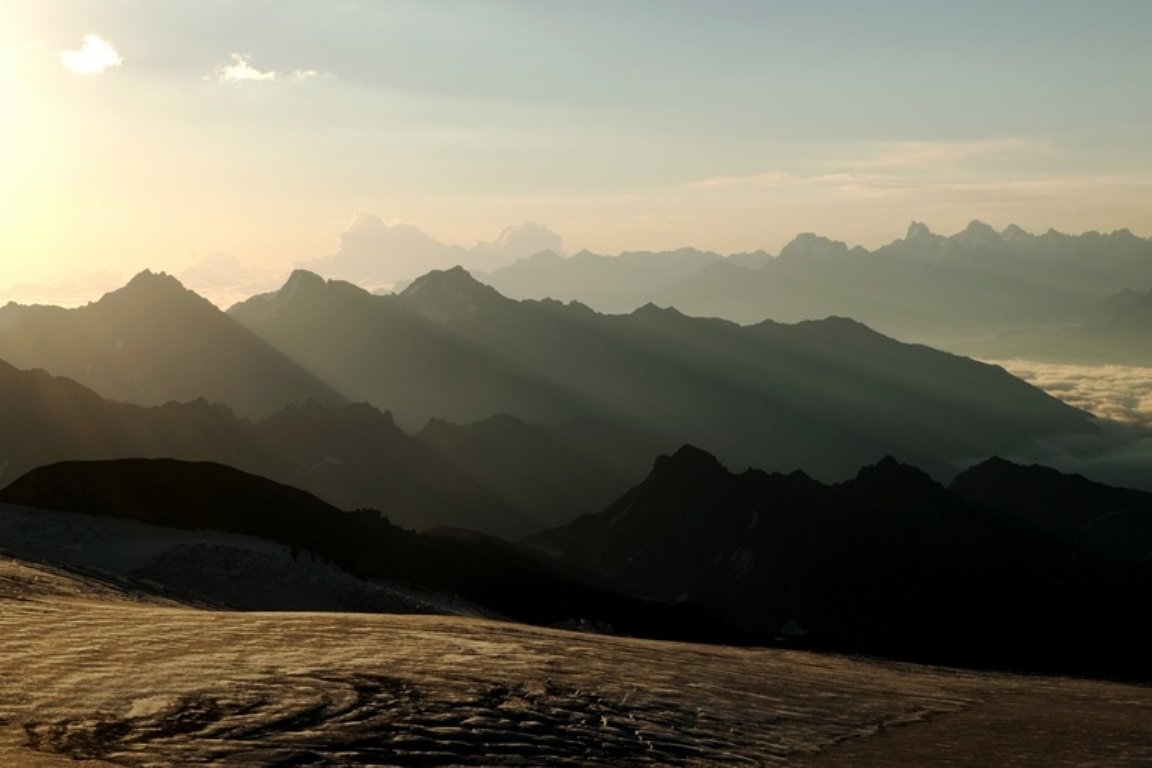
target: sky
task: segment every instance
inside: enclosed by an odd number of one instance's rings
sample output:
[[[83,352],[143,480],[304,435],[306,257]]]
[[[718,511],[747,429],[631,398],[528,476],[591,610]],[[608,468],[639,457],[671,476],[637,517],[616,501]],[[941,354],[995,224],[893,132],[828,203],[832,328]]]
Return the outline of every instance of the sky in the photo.
[[[585,248],[601,253],[693,246],[723,253],[779,248],[806,230],[870,248],[900,237],[913,219],[949,235],[977,217],[999,229],[1013,222],[1029,230],[1152,232],[1152,3],[1145,0],[785,1],[425,0],[0,0],[0,300],[76,303],[92,299],[144,268],[180,275],[211,298],[274,284],[296,265],[320,262],[352,244],[382,261],[384,278],[411,278],[446,258],[487,269],[540,244],[569,253]]]

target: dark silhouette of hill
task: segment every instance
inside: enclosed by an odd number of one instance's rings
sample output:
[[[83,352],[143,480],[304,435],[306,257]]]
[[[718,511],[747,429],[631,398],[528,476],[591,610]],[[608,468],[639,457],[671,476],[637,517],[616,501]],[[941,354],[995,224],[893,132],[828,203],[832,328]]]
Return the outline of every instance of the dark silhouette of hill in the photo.
[[[818,647],[945,662],[1150,678],[1152,668],[1143,649],[1150,638],[1139,607],[1152,593],[1152,494],[1115,489],[1039,467],[1021,467],[996,458],[969,470],[947,490],[919,470],[889,458],[861,470],[853,480],[825,486],[803,474],[731,473],[709,454],[688,446],[657,460],[649,477],[605,510],[528,539],[531,544],[629,594],[702,605],[735,624]]]
[[[1079,323],[1095,304],[1124,289],[1152,287],[1152,241],[1125,231],[1068,235],[1052,230],[1037,236],[1012,225],[999,232],[976,220],[964,230],[947,238],[933,233],[921,223],[912,223],[905,237],[870,251],[808,233],[799,235],[774,258],[745,254],[700,261],[697,270],[684,269],[683,251],[645,255],[643,273],[633,269],[632,257],[548,259],[533,257],[492,273],[488,278],[493,287],[519,298],[576,300],[603,311],[626,311],[649,302],[674,307],[688,314],[720,317],[747,324],[770,318],[786,323],[832,315],[850,316],[893,336],[945,345],[971,354],[987,354],[996,348],[984,346],[988,336],[1005,329]],[[635,279],[622,278],[635,270]]]
[[[134,277],[127,285],[77,309],[9,304],[0,309],[0,358],[20,368],[39,368],[74,379],[110,399],[146,405],[201,399],[224,403],[243,415],[261,416],[308,398],[328,403],[343,402],[343,398],[320,379],[297,366],[203,298],[183,287],[174,277],[145,271]]]
[[[150,407],[109,402],[72,380],[37,371],[21,371],[0,360],[0,447],[0,483],[38,467],[63,460],[170,457],[193,461],[214,461],[296,485],[349,508],[368,506],[382,509],[397,523],[417,528],[452,525],[513,536],[539,529],[543,524],[396,426],[389,415],[366,405],[324,407],[313,402],[291,407],[255,423],[236,416],[228,408],[201,400]]]
[[[245,534],[283,543],[299,551],[312,553],[358,576],[402,582],[424,589],[458,595],[516,620],[541,624],[587,625],[632,634],[690,639],[732,639],[740,636],[688,610],[632,599],[582,584],[548,564],[510,544],[491,537],[460,537],[423,535],[397,527],[374,510],[343,511],[306,492],[226,466],[208,462],[186,462],[169,459],[126,459],[110,461],[62,462],[33,470],[0,491],[0,503],[129,519],[183,529],[211,529]]]
[[[1022,466],[994,457],[958,475],[950,485],[951,492],[973,505],[992,512],[1005,526],[1030,540],[1031,549],[1041,566],[1050,570],[1055,579],[1087,589],[1102,582],[1115,597],[1131,585],[1152,586],[1152,493],[1107,485],[1038,465]]]
[[[873,456],[896,450],[934,471],[945,472],[952,458],[1006,452],[1038,435],[1087,430],[1086,416],[998,369],[923,347],[900,344],[851,321],[835,318],[789,326],[768,323],[747,327],[647,305],[626,316],[601,315],[581,305],[509,300],[457,268],[423,276],[397,296],[375,296],[354,287],[297,272],[281,292],[254,298],[230,310],[234,317],[270,344],[352,396],[392,410],[400,424],[416,426],[433,417],[466,423],[502,414],[551,425],[575,419],[607,424],[634,436],[633,445],[645,443],[648,457],[685,441],[708,446],[729,463],[787,469],[802,467],[819,475],[844,476]],[[596,458],[612,465],[614,445],[603,444]]]
[[[38,466],[66,459],[95,459],[136,456],[147,457],[174,456],[189,460],[213,460],[260,472],[275,474],[287,471],[271,450],[256,439],[249,422],[235,416],[228,408],[201,400],[150,407],[110,402],[74,381],[38,370],[22,371],[0,360],[0,443],[0,481],[6,482]]]

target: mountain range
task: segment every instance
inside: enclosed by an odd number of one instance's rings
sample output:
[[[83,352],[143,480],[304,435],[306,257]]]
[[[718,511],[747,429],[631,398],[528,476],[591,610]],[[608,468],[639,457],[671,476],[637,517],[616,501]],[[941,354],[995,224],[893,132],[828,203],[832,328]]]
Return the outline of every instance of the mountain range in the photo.
[[[975,458],[1026,450],[1038,438],[1095,432],[1089,416],[992,366],[888,338],[853,320],[834,317],[790,325],[766,321],[748,327],[647,305],[624,315],[601,315],[578,302],[510,300],[457,268],[428,273],[398,295],[378,296],[346,283],[297,270],[281,289],[220,311],[170,277],[146,272],[97,302],[75,310],[9,305],[0,310],[0,348],[41,373],[0,365],[0,382],[10,406],[0,418],[5,478],[56,460],[145,456],[217,461],[307,489],[341,508],[379,507],[397,524],[420,529],[458,526],[511,537],[530,533],[600,509],[645,474],[653,456],[687,442],[706,447],[727,464],[788,471],[800,468],[823,480],[838,480],[887,452],[899,455],[944,479]]]
[[[94,537],[100,520],[128,520],[196,533],[214,545],[180,544],[139,568],[110,566],[117,578],[159,580],[173,597],[215,581],[218,568],[242,574],[255,546],[224,537],[235,533],[289,547],[306,574],[325,562],[349,575],[324,581],[350,591],[349,577],[403,596],[430,595],[426,609],[460,599],[477,610],[525,622],[682,640],[771,643],[932,662],[1044,672],[1152,679],[1146,648],[1152,637],[1139,609],[1152,595],[1152,494],[1107,486],[1042,467],[1016,465],[996,457],[969,469],[946,488],[917,469],[888,457],[843,483],[823,484],[801,473],[730,472],[706,452],[689,446],[657,459],[650,475],[608,508],[530,538],[539,554],[491,537],[456,530],[421,534],[397,528],[374,510],[342,511],[305,492],[215,463],[141,459],[57,463],[30,471],[0,491],[0,512],[33,518],[40,509],[47,526],[62,512],[88,516],[68,523]],[[57,565],[71,568],[76,543],[51,549]],[[291,564],[279,563],[286,580],[301,581]],[[245,598],[235,585],[218,593]]]
[[[229,408],[202,400],[149,407],[108,401],[72,380],[38,371],[22,371],[0,362],[0,470],[0,482],[8,482],[34,468],[65,460],[147,457],[217,462],[304,488],[346,508],[374,507],[385,510],[394,523],[415,528],[445,526],[470,528],[514,537],[557,523],[545,504],[532,501],[533,483],[526,481],[518,487],[523,508],[504,499],[496,490],[395,425],[389,414],[367,405],[323,406],[311,401],[287,408],[265,419],[253,421],[236,416]],[[591,510],[604,503],[603,472],[591,470],[590,495],[583,494],[579,464],[570,476],[568,514]],[[527,460],[560,467],[570,458],[561,449],[554,452],[537,442]],[[469,427],[454,427],[461,435],[460,441],[483,453],[484,438],[472,436]],[[510,437],[500,450],[515,451],[516,441]],[[529,510],[544,509],[544,516],[537,520]],[[542,491],[544,499],[554,498],[553,488]],[[629,483],[621,479],[619,491]]]
[[[37,468],[0,490],[0,504],[103,518],[134,521],[181,530],[243,534],[290,547],[295,557],[304,554],[334,565],[363,580],[405,585],[425,592],[464,599],[507,618],[534,624],[611,627],[621,633],[703,640],[736,639],[740,635],[688,608],[631,598],[581,583],[555,565],[494,537],[422,534],[398,528],[374,510],[343,511],[304,491],[220,464],[166,459],[125,459],[108,461],[66,461]],[[174,587],[197,584],[206,574],[185,560],[181,579],[170,583]],[[143,568],[144,575],[154,573],[163,562]],[[208,561],[208,567],[219,566],[217,557]],[[120,573],[131,578],[139,573]]]
[[[1098,304],[1127,289],[1152,289],[1152,241],[1123,231],[1069,235],[1051,230],[1036,236],[1012,224],[1000,232],[976,220],[962,231],[947,237],[933,233],[921,223],[912,223],[904,237],[870,251],[811,233],[800,234],[774,257],[762,252],[729,256],[686,249],[661,253],[626,253],[607,258],[583,251],[565,259],[544,252],[480,277],[511,298],[575,300],[601,311],[625,312],[649,302],[674,307],[687,314],[720,317],[742,323],[756,323],[768,318],[785,323],[836,315],[852,317],[888,335],[932,344],[967,354],[987,355],[1000,349],[994,338],[1003,331],[1075,325],[1084,321]]]
[[[1085,314],[1081,322],[1055,328],[1020,329],[1002,332],[986,344],[986,351],[990,356],[1000,358],[1014,357],[1047,362],[1082,364],[1118,364],[1136,366],[1152,366],[1152,291],[1138,291],[1126,289],[1091,307]]]
[[[936,472],[947,472],[959,458],[1011,450],[1038,436],[1092,430],[1085,415],[994,367],[924,347],[898,343],[851,320],[836,318],[785,325],[767,321],[749,327],[646,305],[626,315],[603,315],[577,303],[510,300],[458,268],[428,273],[395,296],[376,296],[348,284],[297,271],[279,292],[257,296],[232,308],[228,314],[252,333],[350,398],[390,409],[400,425],[417,430],[431,418],[467,423],[503,414],[546,425],[599,424],[597,444],[585,447],[605,463],[638,477],[652,456],[686,442],[707,446],[730,464],[785,469],[803,468],[819,476],[841,476],[887,452],[897,452]]]
[[[841,484],[824,485],[802,473],[770,474],[753,469],[734,475],[708,453],[687,446],[657,460],[648,478],[604,511],[529,538],[530,543],[602,584],[638,596],[700,606],[738,627],[817,647],[953,663],[1145,676],[1152,672],[1144,650],[1151,636],[1135,608],[1152,596],[1152,494],[1115,488],[1038,466],[1021,466],[994,457],[963,472],[946,488],[915,468],[888,457]]]

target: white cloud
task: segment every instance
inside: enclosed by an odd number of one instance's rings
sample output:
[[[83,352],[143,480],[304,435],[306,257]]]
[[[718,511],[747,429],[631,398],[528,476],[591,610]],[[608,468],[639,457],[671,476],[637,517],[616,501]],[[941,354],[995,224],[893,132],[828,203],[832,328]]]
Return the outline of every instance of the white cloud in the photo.
[[[101,74],[109,68],[122,65],[123,59],[110,42],[94,34],[86,34],[83,38],[83,44],[80,49],[73,51],[62,51],[57,54],[63,66],[75,74],[82,75]]]
[[[213,72],[209,77],[225,83],[256,82],[271,81],[276,79],[277,75],[276,71],[261,71],[252,66],[247,55],[234,52],[231,56],[231,63],[223,66]]]
[[[340,235],[340,249],[332,255],[299,263],[300,267],[315,271],[325,276],[353,281],[369,289],[387,288],[419,276],[433,269],[444,269],[458,264],[473,272],[490,271],[544,250],[551,250],[562,254],[563,239],[545,226],[532,221],[508,227],[492,242],[480,242],[468,247],[443,242],[413,224],[396,221],[386,221],[376,214],[362,211],[357,214],[351,226]]]
[[[296,70],[286,73],[273,70],[262,71],[253,66],[248,55],[239,53],[231,53],[231,63],[220,67],[208,75],[205,79],[214,80],[224,83],[269,82],[281,79],[300,81],[320,77],[323,73],[310,69]]]

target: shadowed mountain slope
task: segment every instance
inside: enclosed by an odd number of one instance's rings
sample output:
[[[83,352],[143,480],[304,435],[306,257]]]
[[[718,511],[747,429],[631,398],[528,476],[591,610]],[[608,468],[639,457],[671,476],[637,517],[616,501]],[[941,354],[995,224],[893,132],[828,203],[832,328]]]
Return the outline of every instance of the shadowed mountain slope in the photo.
[[[457,268],[423,276],[397,296],[374,296],[350,286],[298,272],[280,292],[254,298],[230,310],[234,317],[288,356],[359,398],[391,408],[400,424],[419,425],[432,416],[465,423],[503,414],[549,424],[585,418],[626,430],[648,446],[647,456],[685,442],[708,446],[729,463],[784,469],[802,467],[820,476],[844,476],[875,455],[897,451],[936,472],[947,473],[951,460],[1009,450],[1039,435],[1089,430],[1085,415],[996,368],[922,347],[900,344],[851,321],[835,318],[790,326],[768,323],[746,327],[647,306],[625,316],[601,315],[575,303],[511,301]],[[605,444],[602,457],[611,464],[612,444]]]
[[[183,287],[174,277],[144,271],[126,285],[79,309],[9,304],[0,309],[0,358],[20,368],[41,368],[76,380],[107,398],[145,405],[202,398],[226,404],[243,415],[260,416],[309,398],[332,404],[344,399],[324,382],[303,370],[203,298]]]
[[[460,539],[414,533],[394,526],[372,509],[346,513],[303,491],[219,464],[161,459],[126,459],[113,461],[63,462],[33,470],[0,491],[0,503],[121,518],[184,529],[212,529],[269,539],[321,557],[362,578],[379,578],[408,584],[422,589],[458,595],[514,619],[543,624],[587,622],[621,632],[686,638],[734,638],[736,633],[722,634],[718,626],[688,611],[627,598],[582,584],[510,544],[488,537]]]
[[[496,416],[468,425],[456,425],[436,419],[430,421],[416,437],[419,442],[476,478],[518,508],[531,511],[538,527],[551,527],[568,522],[580,515],[602,509],[630,486],[634,479],[596,459],[592,446],[585,453],[572,445],[563,428],[551,428],[529,423],[510,416]]]
[[[0,362],[0,468],[0,482],[6,482],[34,468],[63,460],[147,457],[219,462],[305,488],[345,507],[379,507],[397,524],[418,528],[442,526],[466,527],[509,536],[523,535],[544,525],[394,425],[390,416],[369,406],[321,406],[313,402],[288,408],[256,423],[235,416],[228,408],[201,400],[147,407],[109,402],[76,382],[39,371],[22,371]]]
[[[708,453],[686,446],[673,455],[659,458],[647,479],[602,512],[530,538],[529,543],[625,592],[659,599],[692,601],[741,626],[790,637],[816,646],[957,663],[1112,674],[1146,678],[1152,673],[1142,646],[1151,638],[1136,607],[1152,595],[1152,495],[1115,489],[1041,468],[1022,467],[997,459],[971,469],[948,490],[917,469],[888,458],[841,484],[824,485],[802,474],[731,473]]]

